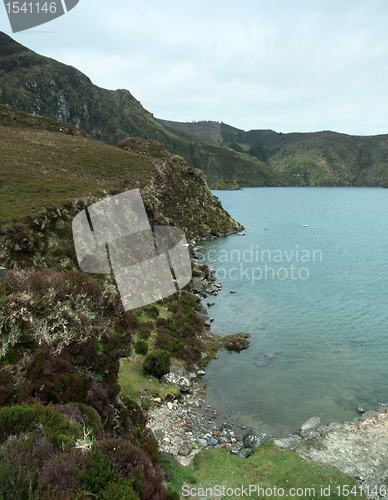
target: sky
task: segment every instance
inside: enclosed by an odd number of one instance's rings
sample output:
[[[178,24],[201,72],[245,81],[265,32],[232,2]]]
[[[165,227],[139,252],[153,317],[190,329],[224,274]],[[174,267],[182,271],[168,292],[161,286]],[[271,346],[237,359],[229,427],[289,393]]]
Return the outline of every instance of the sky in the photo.
[[[75,67],[84,73],[98,86],[109,89],[126,88],[157,118],[187,122],[205,120],[220,121],[244,130],[271,129],[281,133],[329,130],[356,135],[388,134],[388,0],[159,0],[80,0],[78,5],[62,17],[36,28],[13,34],[4,7],[0,4],[0,30],[34,51]]]

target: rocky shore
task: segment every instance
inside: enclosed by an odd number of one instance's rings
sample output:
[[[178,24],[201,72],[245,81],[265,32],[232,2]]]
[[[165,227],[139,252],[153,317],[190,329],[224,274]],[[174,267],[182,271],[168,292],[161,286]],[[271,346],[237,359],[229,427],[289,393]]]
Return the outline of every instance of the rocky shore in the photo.
[[[296,451],[300,456],[317,462],[337,468],[346,473],[355,477],[362,486],[366,498],[388,500],[388,404],[380,404],[377,409],[365,412],[361,417],[355,419],[351,422],[337,423],[321,426],[319,418],[315,416],[306,422],[296,434],[283,439],[274,440],[276,445]]]
[[[180,397],[172,401],[156,401],[157,404],[150,409],[148,424],[159,443],[160,451],[174,456],[178,462],[186,466],[192,464],[195,455],[203,449],[212,447],[221,448],[244,459],[251,455],[252,449],[269,440],[273,440],[277,446],[295,451],[301,457],[334,467],[356,478],[363,490],[364,496],[369,499],[388,500],[386,492],[388,488],[388,404],[382,404],[375,410],[365,412],[360,408],[363,415],[351,422],[337,423],[321,426],[319,417],[313,417],[303,424],[297,433],[279,439],[252,428],[248,429],[229,420],[227,416],[218,415],[217,410],[207,404],[205,391],[200,378],[206,373],[196,366],[195,372],[190,373],[172,368],[165,381],[177,385],[181,391]],[[198,301],[206,300],[207,306],[211,307],[211,296],[219,293],[222,288],[221,283],[217,283],[209,270],[197,265],[191,287]],[[246,335],[240,334],[223,340],[218,346],[236,350],[248,347]],[[200,314],[209,328],[213,319],[209,317],[207,307],[203,306]],[[216,356],[213,344],[213,350],[203,354],[203,358]],[[195,247],[192,251],[195,260]]]
[[[303,424],[297,433],[284,438],[277,439],[256,429],[241,427],[239,434],[234,423],[226,421],[221,423],[217,420],[217,412],[206,404],[204,391],[198,381],[190,393],[181,395],[180,399],[170,402],[165,402],[150,410],[148,424],[158,441],[161,452],[173,455],[178,462],[185,466],[191,465],[196,454],[205,448],[221,448],[230,453],[238,455],[242,460],[250,456],[252,449],[271,439],[277,446],[295,451],[302,458],[309,459],[322,464],[336,468],[354,477],[362,487],[365,498],[376,500],[388,500],[388,404],[381,404],[377,409],[367,412],[352,422],[336,423],[321,426],[319,417],[313,417]]]
[[[197,384],[190,394],[182,394],[180,399],[163,403],[150,409],[148,414],[149,418],[148,425],[157,439],[159,444],[160,451],[172,455],[183,465],[190,465],[198,452],[207,447],[221,448],[230,453],[239,454],[244,447],[242,434],[237,434],[232,423],[227,421],[220,423],[218,413],[206,404],[203,389]]]

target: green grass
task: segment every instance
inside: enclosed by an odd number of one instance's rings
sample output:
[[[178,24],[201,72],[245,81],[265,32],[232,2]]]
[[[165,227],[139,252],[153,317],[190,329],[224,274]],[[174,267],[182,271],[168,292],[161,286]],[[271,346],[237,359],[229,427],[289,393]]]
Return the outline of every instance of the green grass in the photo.
[[[0,152],[1,156],[0,187],[1,204],[0,209],[0,223],[7,223],[38,212],[45,206],[52,205],[58,206],[66,200],[84,194],[117,188],[121,184],[126,181],[135,187],[143,185],[150,176],[154,168],[149,158],[127,152],[83,136],[70,136],[64,133],[29,128],[23,123],[17,123],[11,127],[3,125],[0,118]]]
[[[148,397],[158,397],[165,399],[169,394],[175,397],[179,396],[179,389],[173,385],[160,383],[157,378],[147,374],[143,371],[142,364],[145,357],[134,355],[130,358],[122,358],[120,364],[119,379],[118,381],[121,387],[121,394],[130,398],[140,404],[140,396],[144,391]]]
[[[284,498],[291,498],[299,487],[299,494],[293,498],[317,499],[330,499],[363,498],[357,489],[357,495],[343,496],[337,494],[339,485],[341,493],[343,485],[349,485],[349,490],[358,484],[354,479],[337,470],[308,461],[298,457],[296,453],[276,447],[272,442],[268,442],[253,451],[252,455],[245,460],[219,449],[213,449],[205,450],[196,455],[193,466],[189,467],[184,467],[179,464],[170,456],[162,455],[161,464],[167,472],[172,487],[182,493],[182,485],[187,485],[186,492],[195,487],[194,495],[183,496],[183,498],[211,498],[210,491],[202,493],[200,489],[213,488],[218,485],[225,486],[225,494],[228,488],[234,489],[254,485],[258,485],[265,490],[271,488],[272,496],[269,489],[265,495],[258,494],[257,490],[240,498],[271,498],[275,496],[274,487],[281,493],[280,487],[284,489]],[[238,498],[238,491],[234,497],[229,491],[229,495],[221,495],[216,498]],[[321,486],[327,494],[330,486],[330,495],[321,494]]]

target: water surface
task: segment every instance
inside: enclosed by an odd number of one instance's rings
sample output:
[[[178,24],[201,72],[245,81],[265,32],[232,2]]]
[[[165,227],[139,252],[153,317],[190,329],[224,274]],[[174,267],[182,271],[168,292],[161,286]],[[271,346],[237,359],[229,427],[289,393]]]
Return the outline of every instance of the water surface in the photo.
[[[234,235],[200,244],[201,259],[215,269],[224,287],[217,297],[210,299],[217,304],[209,309],[210,316],[215,318],[211,330],[220,335],[242,332],[251,334],[250,348],[238,354],[221,351],[218,359],[211,362],[207,368],[205,379],[210,404],[244,424],[257,426],[276,435],[284,435],[297,430],[310,416],[320,416],[323,423],[350,420],[359,415],[356,408],[362,406],[371,409],[380,402],[388,402],[388,287],[388,190],[376,188],[251,188],[240,191],[215,191],[225,209],[246,228],[246,236]]]

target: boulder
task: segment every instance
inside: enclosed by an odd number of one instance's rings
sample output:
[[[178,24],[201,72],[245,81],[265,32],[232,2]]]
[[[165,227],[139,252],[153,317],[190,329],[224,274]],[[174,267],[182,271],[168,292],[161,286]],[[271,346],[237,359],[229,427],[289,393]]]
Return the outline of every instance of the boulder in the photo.
[[[197,442],[201,447],[206,447],[207,445],[207,440],[205,439],[199,438],[198,437]]]
[[[301,429],[299,430],[299,434],[303,436],[303,437],[310,432],[316,430],[320,425],[320,418],[318,417],[312,417],[302,425]]]
[[[192,446],[190,442],[188,441],[183,441],[178,451],[178,454],[183,456],[187,456],[191,453],[192,449]]]
[[[250,448],[243,448],[238,454],[239,457],[244,459],[249,457],[251,455],[252,451],[252,449]]]
[[[215,438],[210,438],[207,442],[208,446],[216,446],[218,444],[218,440]]]
[[[245,448],[256,448],[265,442],[271,439],[273,437],[272,436],[268,434],[258,430],[254,428],[251,428],[243,437],[243,443]]]
[[[293,435],[286,438],[283,438],[274,440],[275,445],[281,448],[285,448],[293,450],[296,450],[298,446],[298,443],[302,440],[301,436],[295,435]]]
[[[204,282],[198,277],[194,277],[191,282],[192,290],[196,293],[200,293],[204,290],[205,286]]]
[[[172,384],[176,386],[181,390],[179,391],[185,392],[189,391],[191,384],[190,385],[190,380],[180,375],[171,372],[166,374],[161,378],[162,382]]]

